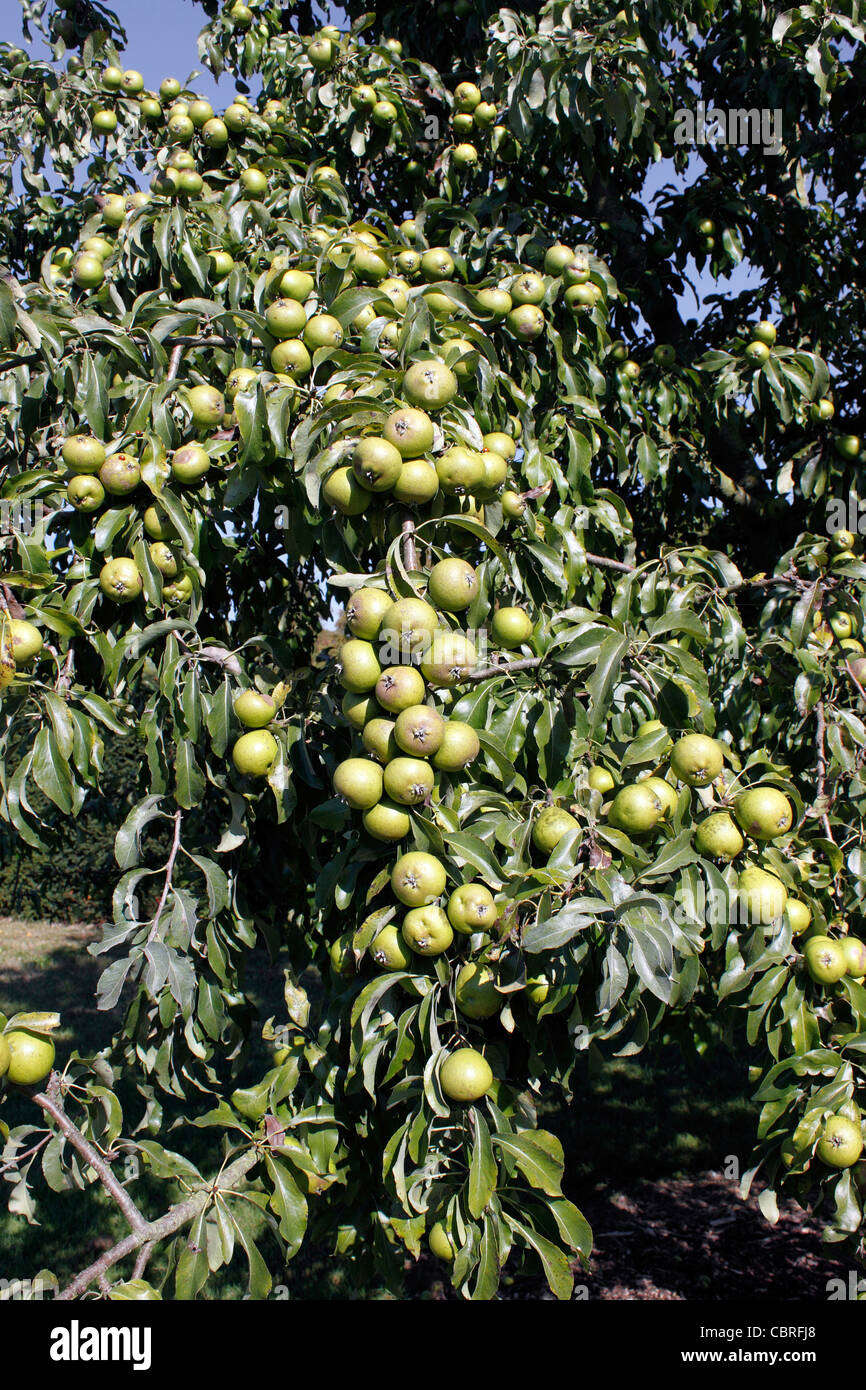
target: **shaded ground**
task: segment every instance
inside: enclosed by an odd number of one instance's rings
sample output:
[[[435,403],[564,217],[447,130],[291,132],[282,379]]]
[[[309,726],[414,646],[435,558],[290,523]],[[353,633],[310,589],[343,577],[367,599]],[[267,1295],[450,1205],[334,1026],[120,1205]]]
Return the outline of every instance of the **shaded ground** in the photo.
[[[627,1195],[616,1193],[603,1200],[584,1201],[583,1211],[593,1228],[595,1241],[590,1277],[585,1280],[591,1298],[607,1300],[671,1300],[824,1301],[828,1279],[847,1276],[849,1266],[834,1257],[838,1247],[821,1246],[821,1227],[792,1202],[782,1204],[778,1225],[770,1226],[758,1210],[755,1192],[743,1203],[733,1182],[713,1173],[691,1179],[670,1179],[641,1184]]]
[[[586,1068],[576,1079],[573,1105],[544,1112],[540,1122],[558,1132],[566,1151],[567,1193],[580,1207],[594,1230],[595,1246],[589,1274],[576,1273],[591,1300],[826,1301],[828,1279],[847,1278],[850,1265],[837,1247],[821,1245],[821,1223],[786,1201],[778,1225],[772,1228],[757,1210],[756,1191],[744,1204],[733,1181],[720,1175],[733,1156],[746,1168],[754,1130],[754,1113],[748,1097],[745,1057],[723,1046],[708,1060],[686,1061],[677,1045],[669,1042],[634,1058]],[[85,949],[100,933],[91,926],[0,920],[0,1008],[8,1014],[15,1010],[60,1010],[64,1026],[58,1037],[60,1054],[74,1046],[85,1053],[108,1042],[119,1016],[99,1014],[94,1007],[93,987],[105,961]],[[68,1195],[47,1192],[40,1200],[40,1227],[34,1228],[0,1210],[0,1241],[8,1258],[24,1271],[44,1266],[61,1271],[68,1254]],[[284,1275],[293,1299],[393,1298],[380,1288],[358,1289],[328,1250],[304,1247]],[[69,1197],[76,1203],[77,1255],[100,1250],[117,1217],[98,1189]],[[407,1260],[403,1297],[437,1300],[455,1297],[439,1263],[427,1256],[415,1264]],[[542,1279],[506,1273],[501,1294],[507,1299],[542,1300],[551,1298]],[[280,996],[282,975],[262,957],[251,962],[248,979],[254,995]],[[242,1298],[245,1280],[240,1268],[212,1291],[216,1298]],[[267,999],[262,1016],[275,1012],[276,997]]]

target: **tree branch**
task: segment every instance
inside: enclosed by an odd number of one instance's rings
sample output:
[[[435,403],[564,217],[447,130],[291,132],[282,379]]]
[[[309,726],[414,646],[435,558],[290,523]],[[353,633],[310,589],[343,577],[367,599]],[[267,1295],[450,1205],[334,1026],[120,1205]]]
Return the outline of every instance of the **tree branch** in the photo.
[[[254,1147],[240,1156],[219,1175],[212,1183],[196,1192],[192,1197],[172,1207],[163,1216],[152,1222],[146,1222],[141,1230],[130,1234],[75,1277],[55,1298],[59,1301],[70,1301],[79,1297],[94,1280],[100,1280],[110,1268],[132,1253],[149,1247],[175,1233],[194,1219],[217,1193],[229,1190],[245,1177],[259,1160],[258,1151]],[[135,1262],[138,1269],[142,1256]]]
[[[142,1246],[138,1252],[133,1268],[132,1275],[133,1280],[142,1278],[154,1248],[152,1243],[150,1242]]]
[[[846,669],[849,677],[863,699],[866,701],[866,690],[857,678],[854,673],[851,666],[850,661],[846,660]]]
[[[32,1098],[42,1110],[53,1119],[58,1129],[97,1174],[104,1187],[119,1207],[133,1232],[139,1233],[146,1228],[147,1222],[130,1196],[114,1175],[108,1163],[69,1118],[58,1101],[60,1079],[57,1073],[52,1072],[46,1091],[37,1094]]]
[[[513,661],[494,664],[466,676],[465,681],[476,682],[496,676],[509,674],[538,667],[544,658],[538,657],[524,658]]]
[[[171,353],[167,375],[167,380],[172,380],[176,378],[178,374],[185,345],[183,342],[177,342],[173,348]]]
[[[622,572],[631,573],[635,571],[636,567],[625,562],[619,561],[606,557],[593,554],[589,552],[584,552],[585,558],[591,565],[606,568],[610,568]]]
[[[826,782],[825,723],[825,712],[823,700],[819,700],[815,706],[816,718],[816,801],[820,802],[826,800],[825,786]],[[826,807],[821,814],[821,821],[828,839],[834,841]]]
[[[417,549],[415,539],[415,525],[410,516],[403,519],[401,528],[403,540],[403,563],[408,571],[415,571],[418,567]]]

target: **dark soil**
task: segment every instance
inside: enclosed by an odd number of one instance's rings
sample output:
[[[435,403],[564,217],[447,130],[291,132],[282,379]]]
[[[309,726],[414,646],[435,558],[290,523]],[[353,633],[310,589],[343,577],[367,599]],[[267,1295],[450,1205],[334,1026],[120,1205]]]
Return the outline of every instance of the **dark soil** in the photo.
[[[744,1203],[734,1182],[712,1172],[695,1178],[662,1180],[638,1185],[627,1196],[619,1193],[584,1203],[582,1208],[593,1229],[595,1242],[589,1277],[584,1277],[589,1297],[606,1300],[825,1301],[828,1279],[848,1277],[848,1267],[835,1257],[839,1247],[821,1246],[821,1227],[793,1202],[780,1203],[781,1216],[775,1227],[769,1224],[758,1209],[755,1190]]]

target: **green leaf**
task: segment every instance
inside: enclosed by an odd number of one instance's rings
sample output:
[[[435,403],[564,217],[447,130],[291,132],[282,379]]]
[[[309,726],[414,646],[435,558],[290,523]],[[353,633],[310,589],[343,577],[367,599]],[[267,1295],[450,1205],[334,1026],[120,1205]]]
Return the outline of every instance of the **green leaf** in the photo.
[[[523,945],[528,952],[535,953],[558,950],[580,932],[593,924],[596,918],[581,911],[578,904],[567,906],[544,921],[537,922],[525,930],[523,936]]]
[[[307,1202],[285,1161],[266,1153],[265,1160],[266,1171],[274,1188],[268,1202],[278,1219],[280,1233],[286,1245],[286,1258],[291,1258],[301,1246],[307,1226]]]
[[[253,1299],[259,1300],[266,1299],[272,1291],[272,1278],[252,1236],[244,1228],[234,1210],[232,1216],[238,1238],[246,1254],[249,1267],[249,1277],[248,1284],[250,1295]]]
[[[44,794],[65,814],[71,814],[73,807],[73,786],[70,767],[57,745],[56,739],[52,729],[44,727],[38,731],[34,744],[32,769],[35,781]]]
[[[561,1249],[529,1226],[509,1216],[509,1223],[513,1232],[521,1237],[528,1246],[536,1251],[540,1259],[544,1273],[551,1291],[558,1300],[565,1301],[570,1299],[573,1288],[573,1277],[567,1257]]]
[[[195,1219],[182,1247],[175,1274],[175,1298],[181,1301],[194,1300],[206,1283],[209,1273],[206,1234],[206,1216],[203,1210]]]
[[[614,687],[620,676],[622,663],[628,650],[628,639],[624,634],[613,633],[602,642],[593,672],[585,685],[590,697],[590,727],[593,731],[599,728],[607,715]]]
[[[550,1153],[539,1137],[531,1132],[515,1136],[496,1134],[492,1135],[492,1142],[514,1157],[518,1168],[533,1186],[539,1188],[550,1196],[560,1197],[563,1166],[562,1158]]]
[[[115,836],[115,857],[120,868],[124,870],[134,867],[141,860],[141,833],[145,826],[155,819],[165,817],[165,813],[160,810],[162,797],[152,795],[145,798],[132,809]]]
[[[175,798],[178,805],[184,809],[191,809],[203,800],[205,788],[205,779],[195,759],[194,746],[190,740],[182,739],[178,742],[175,760]]]
[[[475,1132],[468,1184],[468,1204],[471,1215],[477,1218],[481,1217],[488,1206],[496,1188],[498,1174],[489,1131],[483,1116],[476,1106],[472,1108],[471,1121],[474,1126]]]

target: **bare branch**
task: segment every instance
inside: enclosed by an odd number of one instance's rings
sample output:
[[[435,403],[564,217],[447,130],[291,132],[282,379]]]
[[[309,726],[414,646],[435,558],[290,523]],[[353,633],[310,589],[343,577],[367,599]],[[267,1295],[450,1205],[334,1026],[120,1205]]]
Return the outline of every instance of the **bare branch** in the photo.
[[[496,663],[467,675],[464,680],[475,682],[501,675],[505,675],[535,668],[543,662],[541,656],[533,658],[523,658],[510,662]]]
[[[70,1119],[59,1102],[59,1089],[60,1079],[57,1073],[52,1072],[46,1091],[33,1096],[34,1102],[53,1119],[58,1129],[97,1174],[104,1187],[119,1207],[133,1232],[138,1233],[146,1228],[146,1220],[123,1186],[118,1182],[106,1160],[86,1138]]]
[[[150,1258],[153,1252],[153,1242],[149,1242],[140,1248],[133,1267],[132,1279],[142,1279]]]
[[[179,341],[172,349],[167,376],[166,380],[172,380],[176,378],[178,374],[185,344]]]
[[[634,572],[636,567],[625,562],[618,561],[610,558],[593,554],[589,552],[584,552],[586,561],[594,566],[605,568],[610,568],[618,571],[630,573]]]
[[[415,539],[415,525],[411,517],[404,517],[401,528],[403,539],[403,562],[407,570],[414,572],[418,567],[417,549]]]
[[[259,1160],[258,1151],[254,1147],[241,1155],[209,1185],[194,1193],[192,1197],[174,1206],[159,1219],[146,1223],[141,1230],[130,1234],[75,1277],[56,1297],[58,1301],[70,1301],[79,1297],[94,1280],[100,1280],[109,1269],[128,1256],[170,1236],[188,1224],[205,1208],[216,1193],[228,1191],[245,1178]]]
[[[816,800],[820,802],[826,800],[825,786],[826,782],[825,723],[825,710],[823,700],[819,700],[815,706],[816,720]],[[821,815],[821,821],[828,839],[834,840],[826,808]]]

